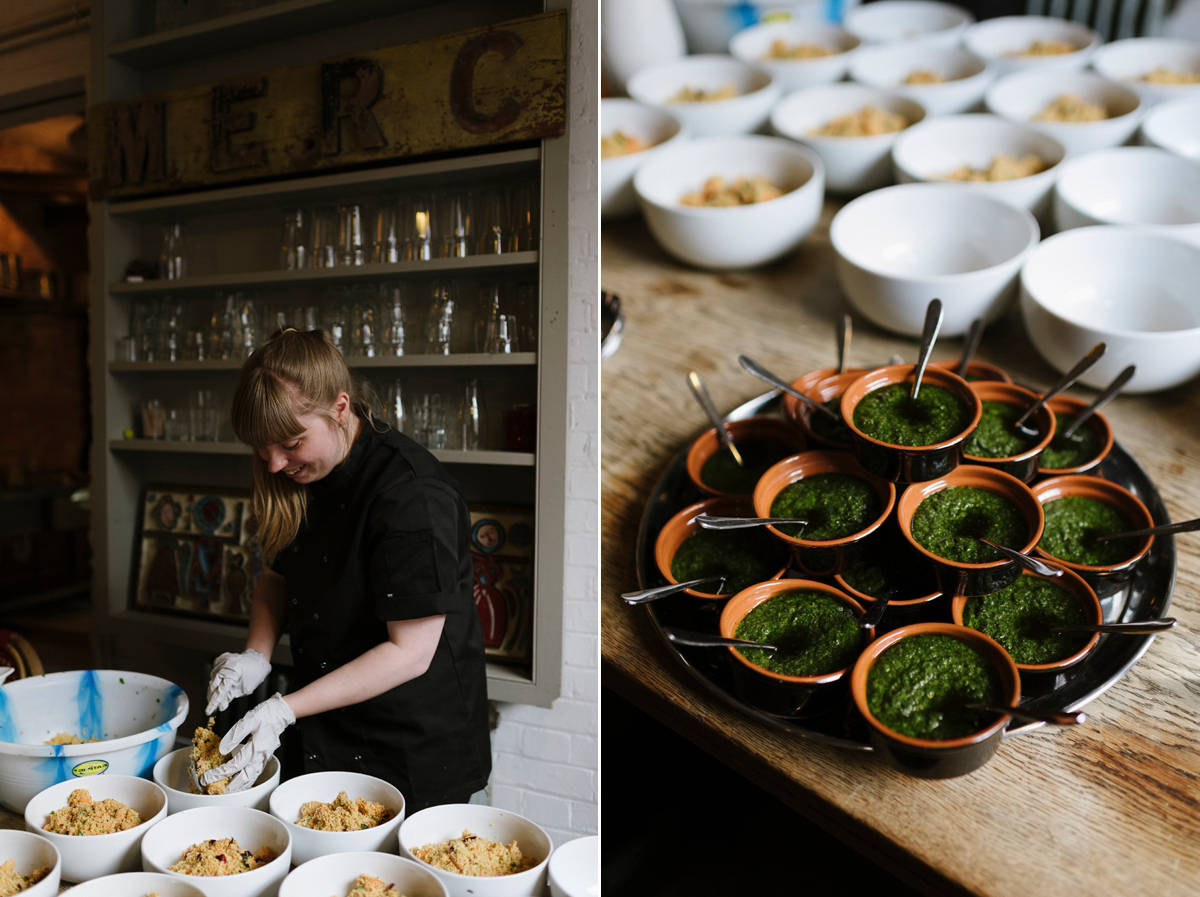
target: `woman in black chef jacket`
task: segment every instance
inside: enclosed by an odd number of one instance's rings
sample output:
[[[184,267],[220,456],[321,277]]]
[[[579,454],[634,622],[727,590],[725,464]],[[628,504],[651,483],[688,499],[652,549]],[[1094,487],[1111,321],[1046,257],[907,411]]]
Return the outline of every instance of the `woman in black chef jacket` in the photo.
[[[404,795],[408,813],[440,803],[466,802],[486,786],[491,767],[483,641],[473,593],[469,511],[455,483],[429,451],[373,418],[339,351],[326,333],[286,328],[255,351],[243,365],[231,412],[236,437],[254,449],[254,506],[268,568],[255,583],[245,651],[218,657],[208,686],[208,715],[258,687],[271,668],[268,660],[286,624],[299,688],[259,703],[229,729],[219,748],[232,759],[204,776],[204,784],[231,775],[230,791],[253,785],[288,725],[297,724],[302,767],[285,761],[287,775],[329,769],[365,772],[393,783]]]

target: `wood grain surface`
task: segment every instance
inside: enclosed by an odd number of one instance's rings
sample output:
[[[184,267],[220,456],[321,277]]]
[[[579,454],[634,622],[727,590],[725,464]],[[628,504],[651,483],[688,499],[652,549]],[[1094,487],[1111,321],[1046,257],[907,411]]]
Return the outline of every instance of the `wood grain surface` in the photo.
[[[660,250],[639,217],[604,224],[601,287],[618,295],[626,318],[621,348],[602,363],[602,682],[925,892],[1027,897],[1073,893],[1170,897],[1200,893],[1200,533],[1175,537],[1179,570],[1169,613],[1180,621],[1175,630],[1157,637],[1125,678],[1087,706],[1088,723],[1068,729],[1041,729],[1007,739],[991,763],[964,778],[920,781],[888,769],[875,756],[807,741],[738,712],[694,682],[660,642],[644,609],[625,606],[618,594],[636,587],[634,551],[638,522],[654,483],[670,459],[707,425],[684,380],[689,369],[700,373],[722,413],[766,391],[735,359],[744,352],[786,379],[836,362],[836,321],[846,311],[855,315],[850,364],[876,364],[896,353],[915,361],[917,341],[886,334],[852,312],[837,283],[827,229],[837,204],[827,203],[821,222],[796,253],[770,267],[723,275],[685,267]],[[1120,442],[1149,472],[1173,520],[1200,516],[1200,381],[1155,394],[1118,397],[1106,410]],[[1059,375],[1037,356],[1015,308],[986,330],[977,358],[1002,365],[1019,381],[1036,389],[1048,387]],[[604,741],[605,772],[614,775],[623,746]],[[958,358],[961,339],[939,341],[933,358]],[[1088,398],[1092,391],[1073,387],[1067,394]]]

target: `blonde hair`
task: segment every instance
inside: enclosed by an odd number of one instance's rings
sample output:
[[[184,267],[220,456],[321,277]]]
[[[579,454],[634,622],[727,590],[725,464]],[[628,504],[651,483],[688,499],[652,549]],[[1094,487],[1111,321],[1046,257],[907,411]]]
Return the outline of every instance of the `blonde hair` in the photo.
[[[288,327],[276,332],[268,341],[254,351],[243,365],[232,405],[231,420],[236,438],[254,449],[252,506],[259,523],[259,538],[267,561],[296,538],[307,511],[308,488],[269,471],[267,463],[257,452],[264,447],[294,439],[305,429],[297,419],[299,415],[316,414],[327,419],[332,429],[340,427],[348,452],[351,439],[349,421],[341,424],[332,409],[340,393],[349,394],[352,408],[373,423],[370,388],[355,381],[336,345],[324,330],[301,331]]]

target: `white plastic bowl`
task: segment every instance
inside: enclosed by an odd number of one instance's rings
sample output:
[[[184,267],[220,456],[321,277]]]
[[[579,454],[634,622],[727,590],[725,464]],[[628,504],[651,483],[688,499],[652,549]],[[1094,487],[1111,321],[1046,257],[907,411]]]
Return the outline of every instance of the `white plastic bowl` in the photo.
[[[1143,115],[1139,135],[1140,144],[1161,148],[1193,161],[1200,161],[1200,96],[1161,102]]]
[[[1065,372],[1099,341],[1108,345],[1102,358],[1079,379],[1081,384],[1102,389],[1131,363],[1137,370],[1124,392],[1141,393],[1162,390],[1184,383],[1200,373],[1200,274],[1200,247],[1157,233],[1124,226],[1094,226],[1067,231],[1048,238],[1030,255],[1021,274],[1021,311],[1025,326],[1038,352],[1056,369]]]
[[[646,148],[631,154],[600,158],[601,218],[615,218],[635,214],[638,208],[636,194],[633,187],[633,177],[637,169],[657,152],[664,148],[685,140],[687,135],[678,117],[661,108],[649,106],[626,98],[605,98],[601,100],[600,129],[601,136],[609,136],[618,131],[637,137],[647,144]]]
[[[242,791],[211,795],[192,793],[189,789],[190,779],[188,771],[191,748],[181,748],[170,753],[156,763],[153,770],[153,780],[166,793],[169,813],[173,814],[188,809],[213,806],[247,806],[264,811],[268,811],[270,794],[280,782],[281,770],[279,760],[273,754],[267,761],[262,772],[253,786]]]
[[[993,18],[978,22],[967,28],[963,36],[963,46],[995,64],[999,75],[1030,69],[1047,69],[1080,70],[1087,65],[1094,51],[1101,43],[1100,35],[1093,29],[1081,23],[1049,16],[1017,15]],[[1076,47],[1073,52],[1038,55],[1027,55],[1035,41],[1061,41]]]
[[[811,148],[824,162],[826,190],[830,193],[853,195],[888,185],[893,181],[891,149],[900,132],[858,137],[838,137],[809,133],[839,116],[854,113],[869,105],[905,115],[913,123],[925,119],[925,111],[918,103],[897,93],[855,83],[837,83],[795,92],[785,97],[772,112],[771,121],[774,132]]]
[[[903,43],[876,47],[864,47],[857,52],[848,69],[850,80],[901,94],[921,104],[929,117],[973,111],[980,107],[987,89],[995,78],[996,69],[990,62],[961,47]],[[905,79],[918,70],[931,70],[947,78],[945,82],[926,84],[906,84]]]
[[[811,150],[784,138],[752,135],[689,141],[660,153],[637,171],[634,182],[645,221],[658,243],[673,256],[692,265],[715,270],[746,268],[770,262],[794,250],[816,225],[821,212],[824,193],[824,167],[819,157]],[[685,206],[679,201],[684,194],[700,189],[709,178],[719,175],[729,180],[762,175],[787,193],[775,199],[749,205],[725,208]]]
[[[844,18],[845,27],[867,44],[877,44],[899,42],[915,42],[945,46],[956,46],[960,43],[965,29],[976,20],[964,7],[935,0],[876,0],[870,3],[848,10]]]
[[[27,876],[39,869],[48,867],[49,871],[45,877],[19,892],[22,897],[56,897],[61,881],[61,861],[58,851],[48,839],[26,831],[0,829],[0,863],[13,860],[15,873]]]
[[[978,169],[987,168],[998,154],[1019,156],[1033,154],[1049,165],[1042,171],[1025,177],[1008,180],[981,182],[954,182],[954,186],[978,191],[1022,207],[1041,217],[1049,213],[1052,189],[1065,153],[1063,146],[1053,137],[1031,126],[984,113],[949,116],[927,120],[908,129],[898,137],[892,151],[897,181],[901,183],[945,181],[947,174],[965,165]]]
[[[548,872],[551,897],[598,897],[600,891],[599,836],[588,836],[569,841],[557,847],[551,855]]]
[[[71,890],[72,897],[141,897],[154,893],[161,897],[204,897],[204,892],[178,877],[167,874],[137,871],[103,876],[74,886]]]
[[[1054,190],[1054,216],[1057,228],[1063,230],[1097,224],[1139,225],[1200,244],[1200,165],[1158,148],[1139,146],[1110,148],[1083,155],[1064,164]]]
[[[59,672],[17,680],[0,688],[0,804],[17,813],[23,813],[29,799],[47,787],[73,777],[101,773],[148,776],[155,762],[172,748],[177,730],[189,712],[188,697],[179,686],[157,677],[135,672],[104,670]],[[43,742],[61,733],[103,739],[99,742],[71,745],[47,745]]]
[[[844,77],[853,52],[861,43],[860,39],[841,26],[820,22],[794,20],[789,21],[760,23],[741,30],[732,39],[729,46],[731,55],[746,62],[760,66],[770,71],[785,92],[837,81]],[[783,59],[770,56],[770,50],[778,39],[788,46],[811,44],[837,51],[831,55],[806,58]]]
[[[525,897],[543,893],[546,885],[548,864],[552,848],[550,838],[542,828],[527,818],[499,808],[470,804],[446,804],[427,808],[410,815],[401,825],[399,831],[400,855],[421,862],[412,850],[462,836],[464,829],[480,837],[506,844],[516,841],[523,855],[538,861],[536,866],[523,872],[500,876],[470,876],[442,870],[423,863],[445,884],[450,897]]]
[[[1143,77],[1158,67],[1189,73],[1200,72],[1200,41],[1175,38],[1137,37],[1113,41],[1098,48],[1092,55],[1091,65],[1099,73],[1113,80],[1126,84],[1139,93],[1147,107],[1166,100],[1200,96],[1200,83],[1171,85],[1146,82]]]
[[[1049,68],[1013,72],[995,80],[985,95],[985,106],[990,112],[1010,121],[1026,124],[1051,136],[1061,143],[1069,156],[1076,155],[1096,149],[1124,144],[1133,136],[1141,120],[1142,103],[1139,95],[1131,89],[1090,71],[1074,71]],[[1101,103],[1109,117],[1098,121],[1080,122],[1045,121],[1034,118],[1050,104],[1063,95],[1072,95],[1090,103]]]
[[[28,802],[24,815],[27,830],[46,838],[57,848],[61,858],[63,880],[78,883],[103,876],[140,870],[140,842],[151,827],[167,815],[167,795],[154,782],[135,776],[105,774],[59,783],[38,793]],[[138,812],[142,822],[135,827],[115,833],[99,835],[65,835],[42,830],[52,813],[66,806],[70,794],[77,789],[86,789],[95,803],[111,797]]]
[[[270,813],[286,825],[292,840],[294,863],[301,864],[324,854],[352,851],[379,851],[394,853],[397,849],[397,831],[405,815],[405,802],[402,794],[395,786],[379,778],[355,772],[327,771],[300,775],[279,785],[270,795]],[[350,799],[362,798],[380,803],[396,813],[394,817],[378,826],[357,831],[339,832],[318,831],[295,824],[302,804],[311,801],[332,802],[343,790]]]
[[[764,67],[747,63],[728,55],[704,54],[660,63],[637,72],[627,82],[629,96],[644,104],[661,108],[678,118],[692,137],[752,133],[766,124],[771,109],[781,94],[781,87]],[[737,94],[726,99],[697,102],[672,102],[671,98],[686,88],[709,91],[716,91],[732,84]]]
[[[940,297],[944,306],[942,336],[965,334],[976,317],[989,321],[999,316],[1016,292],[1018,271],[1039,240],[1039,225],[1029,211],[982,192],[947,184],[907,184],[883,188],[854,199],[837,212],[830,225],[830,239],[835,251],[838,279],[851,304],[869,320],[890,331],[911,336],[921,334],[929,300]]]
[[[279,889],[279,897],[347,897],[359,876],[365,874],[381,879],[391,884],[405,897],[449,897],[446,887],[429,866],[418,861],[389,853],[369,851],[327,854],[298,865],[283,881]]]
[[[148,831],[141,841],[143,870],[175,876],[197,887],[208,897],[274,897],[290,866],[292,848],[289,834],[284,824],[268,813],[246,807],[221,806],[192,809],[169,815]],[[169,867],[179,862],[186,848],[203,841],[233,837],[243,849],[253,852],[269,846],[276,854],[276,858],[260,867],[236,874],[224,876],[200,876],[171,872]]]

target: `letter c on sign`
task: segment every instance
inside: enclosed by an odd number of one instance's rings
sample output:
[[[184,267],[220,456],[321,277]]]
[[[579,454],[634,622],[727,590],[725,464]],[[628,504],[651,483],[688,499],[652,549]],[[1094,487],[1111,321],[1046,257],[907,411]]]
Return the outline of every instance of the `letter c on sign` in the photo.
[[[498,52],[503,59],[508,59],[522,47],[523,41],[514,33],[507,31],[487,33],[471,39],[464,44],[456,59],[451,73],[450,92],[450,102],[453,113],[465,130],[477,134],[499,131],[513,124],[521,112],[521,104],[514,98],[509,96],[502,99],[496,112],[490,115],[481,113],[474,105],[474,75],[479,59],[488,52]]]

